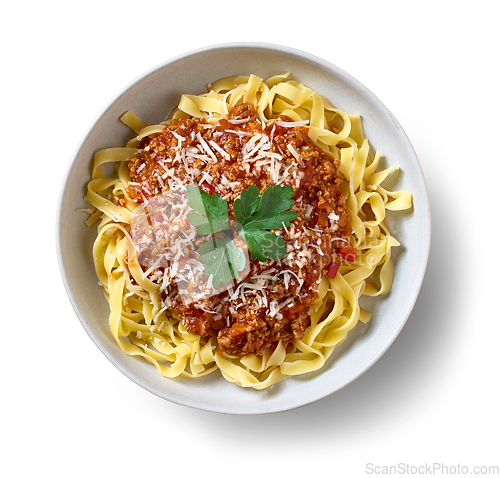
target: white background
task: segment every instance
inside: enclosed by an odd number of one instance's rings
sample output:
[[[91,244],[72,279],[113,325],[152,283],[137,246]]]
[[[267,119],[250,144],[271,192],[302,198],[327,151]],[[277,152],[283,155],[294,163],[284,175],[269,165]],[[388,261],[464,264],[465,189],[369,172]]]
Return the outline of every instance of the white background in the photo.
[[[458,474],[456,466],[499,465],[499,327],[498,307],[499,275],[497,216],[498,212],[500,73],[498,66],[500,39],[495,1],[367,1],[244,2],[90,1],[11,2],[3,7],[1,39],[2,222],[1,243],[2,307],[0,465],[8,477],[229,476],[279,475],[360,477],[383,471],[381,466],[410,466],[410,474],[441,464]],[[60,278],[55,249],[55,217],[59,190],[71,157],[87,127],[113,96],[137,76],[173,56],[204,46],[233,41],[259,41],[290,46],[320,57],[352,74],[380,98],[399,121],[416,150],[426,178],[432,210],[433,236],[427,272],[417,304],[400,336],[376,365],[352,384],[318,403],[276,415],[246,416],[220,415],[173,405],[146,392],[119,373],[90,340],[71,307]]]

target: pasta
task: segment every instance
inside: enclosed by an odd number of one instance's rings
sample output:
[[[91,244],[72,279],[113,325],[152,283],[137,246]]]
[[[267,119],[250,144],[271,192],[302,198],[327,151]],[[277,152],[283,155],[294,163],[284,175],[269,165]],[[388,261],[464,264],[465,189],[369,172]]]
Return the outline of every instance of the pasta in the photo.
[[[147,125],[130,111],[120,119],[136,133],[126,146],[96,152],[86,197],[94,208],[86,225],[99,224],[93,254],[98,281],[110,306],[109,325],[111,333],[123,353],[149,361],[165,377],[195,378],[219,371],[225,379],[240,386],[263,389],[291,377],[318,370],[358,323],[367,323],[372,315],[358,305],[361,296],[380,296],[389,293],[393,278],[392,248],[400,245],[386,226],[386,211],[411,209],[412,197],[409,191],[390,191],[381,184],[397,166],[379,170],[381,153],[372,151],[364,134],[360,116],[342,111],[301,83],[290,79],[288,73],[263,80],[254,75],[231,77],[216,81],[201,95],[184,95],[167,120],[157,125]],[[246,269],[219,289],[210,283],[214,278],[194,260],[191,277],[205,277],[203,288],[213,293],[195,301],[193,288],[182,289],[178,277],[194,255],[190,245],[198,235],[186,219],[184,229],[176,234],[178,242],[159,249],[159,242],[171,241],[172,237],[151,222],[165,207],[186,212],[191,209],[176,191],[185,192],[189,183],[212,195],[215,191],[231,206],[244,188],[255,183],[265,173],[265,179],[258,184],[293,187],[299,219],[280,229],[271,228],[277,237],[285,238],[289,256],[259,262],[250,260],[244,242],[239,243],[235,233],[234,244],[247,252]],[[321,194],[337,193],[336,203],[322,215],[331,219],[318,230],[307,225],[313,209],[299,193],[306,180],[304,158],[320,158],[321,167],[339,178],[331,190],[317,178]],[[236,317],[251,303],[267,311],[265,317],[274,328],[290,306],[302,319],[281,335],[250,335],[249,328],[234,336]],[[233,161],[236,154],[227,145],[238,144],[242,149],[238,165],[243,184],[229,181],[224,173],[216,180],[206,172]],[[291,296],[300,294],[304,284],[312,289],[302,295],[302,307]],[[166,137],[174,145],[171,158],[164,155]],[[302,252],[289,251],[292,238],[302,248]],[[163,233],[162,240],[151,245],[151,234]],[[297,266],[286,263],[291,257],[304,260]],[[281,296],[271,295],[277,283],[281,284]],[[305,145],[301,151],[288,141],[292,139]],[[301,268],[315,276],[307,282]],[[315,256],[318,266],[304,265]],[[235,137],[224,144],[213,139]],[[161,202],[169,193],[168,206]],[[199,132],[208,131],[211,136],[204,136]],[[140,237],[150,240],[145,246]],[[178,261],[185,253],[186,261]]]

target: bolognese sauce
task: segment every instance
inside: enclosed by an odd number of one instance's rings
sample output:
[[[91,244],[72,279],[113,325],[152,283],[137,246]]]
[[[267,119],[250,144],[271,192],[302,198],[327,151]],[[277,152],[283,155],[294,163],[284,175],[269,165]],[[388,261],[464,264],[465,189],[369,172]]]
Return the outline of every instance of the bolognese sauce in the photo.
[[[161,286],[163,306],[175,311],[186,330],[193,334],[216,336],[220,352],[235,356],[258,355],[282,342],[285,346],[295,339],[301,339],[310,323],[309,308],[318,295],[318,289],[323,275],[330,275],[343,257],[340,253],[352,231],[338,173],[339,162],[309,138],[307,128],[283,115],[265,125],[260,120],[253,106],[243,103],[232,108],[225,119],[175,119],[160,132],[147,137],[139,144],[139,153],[127,163],[131,180],[128,187],[128,196],[150,212],[146,221],[137,221],[135,228],[135,244],[137,256],[143,266],[153,271],[152,276]],[[233,284],[219,289],[213,288],[205,275],[204,281],[188,281],[178,272],[190,267],[192,277],[201,277],[205,273],[197,264],[196,246],[204,240],[194,233],[186,216],[189,209],[176,193],[187,185],[193,185],[211,194],[217,194],[231,206],[244,190],[255,184],[261,192],[270,186],[287,185],[293,188],[295,202],[292,208],[299,216],[287,227],[272,231],[284,239],[287,251],[286,256],[274,261],[261,262],[249,259],[247,265]],[[159,224],[154,231],[161,231],[161,237],[147,241],[146,229]],[[235,235],[235,243],[244,249],[246,244]],[[229,219],[235,221],[230,206]]]

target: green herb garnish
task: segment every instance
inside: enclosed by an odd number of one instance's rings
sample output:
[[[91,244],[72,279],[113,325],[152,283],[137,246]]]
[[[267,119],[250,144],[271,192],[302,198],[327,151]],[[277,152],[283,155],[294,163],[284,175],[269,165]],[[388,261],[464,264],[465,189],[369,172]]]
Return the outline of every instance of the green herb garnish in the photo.
[[[292,186],[276,186],[267,188],[261,196],[258,188],[253,185],[241,192],[240,198],[235,200],[233,208],[237,233],[248,245],[251,258],[265,263],[268,258],[275,260],[286,255],[286,247],[284,239],[269,230],[290,227],[290,222],[299,215],[290,209],[294,203]],[[187,217],[200,235],[211,235],[212,239],[201,245],[198,251],[200,261],[203,265],[207,276],[212,275],[214,287],[227,284],[245,267],[246,259],[243,250],[235,245],[228,217],[228,203],[215,193],[211,195],[193,186],[187,186],[188,205],[196,212],[188,213]]]
[[[246,263],[246,258],[243,250],[237,247],[230,236],[226,235],[221,238],[215,238],[202,244],[198,250],[200,262],[204,265],[205,272],[208,277],[213,276],[212,284],[215,288],[229,283],[233,277],[236,278],[238,272],[244,270]]]
[[[198,234],[203,235],[214,234],[221,231],[230,230],[228,215],[228,203],[216,194],[210,195],[206,192],[188,184],[186,196],[188,200],[188,205],[196,212],[190,213],[187,216],[192,225],[196,227]]]
[[[251,257],[265,263],[268,257],[275,260],[286,255],[286,247],[284,239],[268,230],[273,229],[279,229],[290,226],[290,222],[298,216],[297,212],[289,210],[293,205],[295,201],[291,199],[294,193],[291,186],[276,186],[267,188],[259,198],[259,189],[254,185],[241,192],[240,198],[235,200],[233,210],[237,226],[238,233],[245,241],[249,247]]]

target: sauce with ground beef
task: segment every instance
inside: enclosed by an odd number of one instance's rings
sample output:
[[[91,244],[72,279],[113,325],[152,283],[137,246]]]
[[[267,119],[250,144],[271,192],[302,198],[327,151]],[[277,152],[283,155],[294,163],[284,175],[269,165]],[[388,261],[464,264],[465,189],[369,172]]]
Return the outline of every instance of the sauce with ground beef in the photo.
[[[327,265],[341,260],[338,253],[352,232],[338,174],[338,162],[309,138],[307,128],[293,123],[289,118],[282,116],[264,126],[251,104],[241,104],[232,108],[226,119],[176,119],[161,132],[147,137],[141,142],[139,153],[127,163],[131,179],[127,192],[148,214],[131,226],[138,259],[143,267],[161,287],[163,306],[174,311],[177,318],[190,333],[216,337],[221,352],[236,356],[251,354],[262,355],[265,349],[274,347],[281,341],[285,346],[292,341],[303,337],[305,329],[310,325],[309,308],[317,295],[322,276],[327,274]],[[262,193],[268,186],[287,185],[293,187],[295,204],[292,209],[299,214],[289,227],[272,231],[285,239],[288,255],[276,261],[269,260],[264,263],[250,259],[240,277],[227,287],[214,289],[197,260],[196,248],[204,239],[196,235],[186,216],[190,209],[182,198],[187,184],[196,186],[211,194],[215,193],[228,202],[230,220],[234,220],[231,206],[245,188],[256,185]],[[238,247],[246,248],[245,242],[236,236],[234,240]]]

